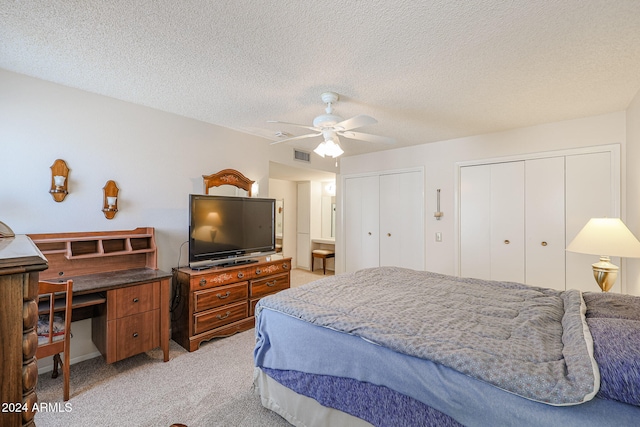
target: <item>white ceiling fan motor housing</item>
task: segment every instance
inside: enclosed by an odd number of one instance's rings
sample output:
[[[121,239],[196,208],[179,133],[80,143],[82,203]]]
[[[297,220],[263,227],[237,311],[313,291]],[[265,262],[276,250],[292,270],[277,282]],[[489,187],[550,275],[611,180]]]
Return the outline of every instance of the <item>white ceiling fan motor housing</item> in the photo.
[[[332,92],[326,92],[321,95],[322,101],[327,104],[326,110],[326,114],[321,115],[316,117],[313,122],[313,127],[324,128],[331,127],[344,120],[342,117],[332,114],[332,104],[339,99],[339,94]]]

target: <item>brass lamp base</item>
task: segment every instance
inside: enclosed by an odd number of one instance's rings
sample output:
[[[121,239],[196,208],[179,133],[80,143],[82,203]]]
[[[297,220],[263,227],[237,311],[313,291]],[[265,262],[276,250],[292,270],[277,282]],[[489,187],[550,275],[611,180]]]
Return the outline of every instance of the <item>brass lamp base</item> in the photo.
[[[608,292],[612,288],[616,281],[618,273],[619,267],[611,263],[609,256],[601,256],[599,262],[592,264],[593,271],[594,277],[599,286],[603,292]]]

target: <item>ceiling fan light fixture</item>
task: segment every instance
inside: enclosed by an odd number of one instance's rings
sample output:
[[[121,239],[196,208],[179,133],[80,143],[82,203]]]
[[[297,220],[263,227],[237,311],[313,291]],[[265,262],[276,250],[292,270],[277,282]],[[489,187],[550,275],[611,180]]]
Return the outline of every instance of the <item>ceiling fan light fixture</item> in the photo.
[[[334,137],[324,141],[317,146],[314,152],[322,157],[328,156],[334,158],[335,158],[343,154],[345,152],[341,148],[336,137]]]

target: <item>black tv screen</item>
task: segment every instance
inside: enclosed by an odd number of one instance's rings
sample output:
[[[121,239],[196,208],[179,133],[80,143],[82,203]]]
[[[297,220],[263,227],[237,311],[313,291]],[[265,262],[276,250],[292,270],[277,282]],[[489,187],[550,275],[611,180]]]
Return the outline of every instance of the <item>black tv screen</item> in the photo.
[[[190,266],[202,266],[208,263],[212,265],[219,264],[222,259],[234,260],[269,253],[275,251],[275,199],[253,198],[225,196],[197,195],[191,194],[190,199],[189,260]]]

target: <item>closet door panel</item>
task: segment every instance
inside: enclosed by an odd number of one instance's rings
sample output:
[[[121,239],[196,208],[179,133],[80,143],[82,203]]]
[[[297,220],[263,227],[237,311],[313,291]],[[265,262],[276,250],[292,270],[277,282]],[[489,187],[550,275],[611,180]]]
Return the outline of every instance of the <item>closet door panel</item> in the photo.
[[[345,178],[344,198],[345,204],[345,271],[353,272],[363,268],[379,266],[379,176]]]
[[[500,163],[490,165],[491,171],[490,207],[491,217],[490,221],[491,237],[491,280],[524,282],[525,278],[524,219],[524,162],[516,162]]]
[[[419,270],[424,270],[424,225],[423,176],[422,172],[415,171],[381,175],[379,180],[380,190],[380,266],[397,266]]]
[[[567,156],[566,161],[566,240],[567,246],[590,219],[596,217],[616,217],[620,215],[615,209],[611,165],[611,153],[607,152],[593,153]],[[566,277],[567,289],[572,288],[586,291],[599,292],[600,290],[593,276],[591,265],[599,260],[599,256],[566,252]],[[610,291],[615,292],[622,292],[619,279]],[[611,258],[612,263],[620,266],[620,258]]]
[[[564,157],[554,157],[530,160],[525,161],[525,181],[526,207],[525,212],[526,260],[525,283],[534,286],[547,287],[565,291],[565,162]]]
[[[488,165],[479,165],[477,166],[469,166],[460,168],[460,273],[461,277],[471,277],[483,279],[491,279],[491,255],[490,251],[491,241],[491,170]]]

